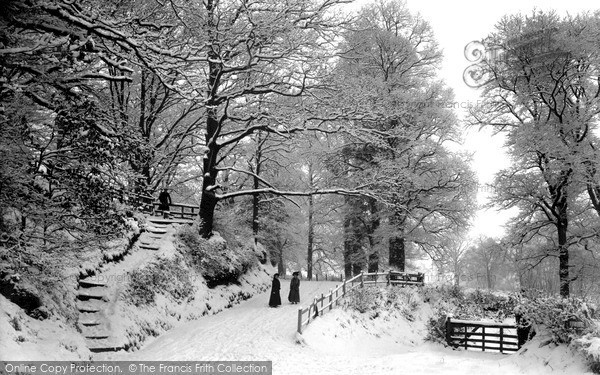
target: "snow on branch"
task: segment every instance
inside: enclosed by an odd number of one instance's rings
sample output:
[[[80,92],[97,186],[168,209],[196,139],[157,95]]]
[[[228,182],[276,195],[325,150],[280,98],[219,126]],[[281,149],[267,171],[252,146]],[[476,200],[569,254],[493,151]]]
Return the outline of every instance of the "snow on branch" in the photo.
[[[337,188],[329,189],[316,189],[309,191],[288,191],[275,189],[275,188],[268,187],[266,188],[243,190],[222,194],[215,194],[216,199],[226,199],[239,196],[269,193],[282,196],[308,196],[332,194],[354,196],[362,196],[371,197],[370,193],[366,191]]]

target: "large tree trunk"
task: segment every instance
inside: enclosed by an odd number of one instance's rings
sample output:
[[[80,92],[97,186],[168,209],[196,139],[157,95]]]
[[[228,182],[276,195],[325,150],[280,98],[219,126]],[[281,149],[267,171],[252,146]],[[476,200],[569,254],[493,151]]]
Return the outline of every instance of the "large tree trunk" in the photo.
[[[587,185],[588,196],[589,195],[592,205],[599,216],[600,216],[600,188],[597,184],[589,183]]]
[[[396,236],[389,239],[389,265],[399,271],[403,272],[405,269],[405,242],[404,238]]]
[[[354,253],[355,243],[353,227],[353,223],[351,218],[348,213],[344,221],[344,250],[343,254],[344,258],[344,270],[345,278],[348,279],[352,277],[353,269],[353,259]]]
[[[205,141],[207,150],[203,160],[203,178],[200,208],[200,235],[206,239],[212,236],[214,221],[214,214],[218,200],[215,195],[215,191],[218,172],[217,165],[217,157],[219,150],[217,139],[220,132],[221,125],[218,116],[218,104],[215,99],[218,91],[222,69],[218,54],[211,50],[208,54],[209,59],[208,68],[209,78],[208,76],[206,111],[206,128]],[[207,13],[206,17],[208,30],[215,30],[215,23],[214,14],[216,5],[213,0],[209,0],[204,3]],[[218,36],[213,32],[209,32],[208,39],[212,42],[217,40]]]
[[[207,114],[207,130],[205,139],[208,149],[203,161],[203,178],[199,217],[200,217],[200,235],[206,239],[212,236],[214,220],[214,214],[218,201],[215,195],[214,188],[216,185],[218,171],[216,168],[218,148],[216,141],[216,136],[218,131],[219,125],[215,108],[208,107]]]
[[[313,197],[311,194],[308,198],[309,203],[308,214],[308,229],[307,262],[307,276],[308,280],[312,280],[313,270],[313,263],[314,229],[313,217],[314,203]]]
[[[404,218],[398,213],[394,213],[390,219],[390,225],[399,233],[389,238],[388,244],[389,254],[389,266],[398,270],[402,272],[405,270],[405,240],[403,234],[403,228]]]
[[[257,135],[257,142],[255,154],[255,164],[254,168],[255,176],[253,176],[253,187],[256,191],[260,186],[260,182],[259,177],[261,173],[262,157],[262,139],[260,131]],[[260,194],[253,194],[252,226],[253,233],[255,245],[258,241],[259,223],[259,216]]]
[[[308,280],[312,280],[313,272],[314,231],[313,214],[314,216],[314,199],[312,195],[308,195],[308,228],[307,251],[307,276]],[[308,164],[309,189],[313,190],[313,171],[312,164],[310,161]]]
[[[557,226],[558,234],[559,258],[559,269],[560,291],[560,295],[563,297],[569,297],[570,293],[569,261],[569,254],[567,244],[567,233],[568,223],[566,217],[560,220]]]
[[[369,227],[369,231],[368,236],[370,247],[370,252],[368,258],[368,263],[367,268],[369,273],[379,271],[379,253],[376,244],[375,236],[375,232],[378,228],[380,224],[380,220],[378,214],[377,201],[371,197],[369,200],[369,204],[372,218]]]
[[[344,266],[346,278],[351,277],[361,272],[365,264],[365,257],[361,250],[361,245],[363,233],[361,233],[360,226],[353,210],[357,203],[352,197],[346,196],[345,199],[345,204],[348,210],[345,215],[344,224]]]
[[[278,263],[278,273],[283,276],[284,276],[286,271],[285,267],[283,253],[284,253],[285,241],[284,243],[280,248],[277,255],[278,255],[277,259]]]

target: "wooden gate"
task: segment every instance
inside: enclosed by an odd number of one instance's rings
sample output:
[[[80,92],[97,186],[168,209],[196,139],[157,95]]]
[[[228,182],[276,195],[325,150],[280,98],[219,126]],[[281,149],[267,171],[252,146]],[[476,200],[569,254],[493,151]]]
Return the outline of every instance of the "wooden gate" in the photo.
[[[520,347],[517,334],[517,326],[514,324],[509,324],[489,322],[483,322],[453,319],[449,317],[446,321],[446,340],[449,345],[457,348],[460,347],[467,349],[479,349],[483,351],[506,353],[516,352]]]

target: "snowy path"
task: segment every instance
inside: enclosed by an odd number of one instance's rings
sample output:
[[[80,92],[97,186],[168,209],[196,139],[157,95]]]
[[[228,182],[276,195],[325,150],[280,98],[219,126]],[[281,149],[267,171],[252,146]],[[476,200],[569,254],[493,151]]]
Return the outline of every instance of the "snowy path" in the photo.
[[[277,351],[285,352],[298,347],[294,342],[297,323],[297,310],[305,301],[312,301],[315,296],[327,292],[337,284],[333,282],[313,282],[303,281],[300,286],[301,296],[301,303],[297,305],[288,304],[287,297],[289,290],[289,280],[282,280],[281,294],[283,305],[277,308],[268,308],[269,292],[261,294],[218,314],[204,317],[167,332],[131,355],[132,359],[191,360],[262,360],[270,360],[278,356]]]
[[[208,360],[273,360],[273,374],[321,374],[325,375],[382,374],[454,374],[458,375],[475,374],[498,375],[527,374],[585,374],[585,366],[568,351],[550,351],[534,348],[525,356],[517,354],[511,356],[490,353],[454,351],[435,344],[423,343],[424,332],[410,325],[394,326],[397,336],[388,335],[385,331],[375,336],[361,334],[361,327],[347,325],[348,313],[336,308],[310,325],[304,334],[308,344],[300,345],[295,342],[298,306],[287,303],[289,281],[282,282],[281,296],[284,303],[280,308],[268,308],[269,292],[261,294],[218,314],[204,317],[174,329],[158,337],[137,352],[117,355],[116,360],[185,360],[189,361]],[[304,304],[335,286],[335,282],[311,282],[303,281],[301,285],[301,300]],[[374,320],[375,324],[383,324],[381,320]]]

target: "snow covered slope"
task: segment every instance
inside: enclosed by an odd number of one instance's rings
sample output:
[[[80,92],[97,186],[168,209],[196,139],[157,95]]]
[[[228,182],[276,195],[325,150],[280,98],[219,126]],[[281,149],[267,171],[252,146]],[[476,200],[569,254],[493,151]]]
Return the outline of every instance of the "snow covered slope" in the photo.
[[[423,341],[425,326],[430,310],[428,304],[421,304],[411,321],[399,314],[386,314],[375,316],[338,308],[317,319],[309,325],[299,343],[295,336],[298,307],[335,286],[335,282],[301,282],[301,304],[293,305],[285,302],[289,288],[287,282],[283,281],[281,294],[285,304],[277,309],[267,307],[269,293],[263,293],[217,315],[203,317],[172,330],[149,343],[137,352],[119,355],[112,359],[135,360],[272,360],[274,374],[428,374],[475,374],[498,375],[527,374],[583,374],[587,371],[582,359],[565,347],[539,347],[540,341],[531,342],[522,353],[510,355],[454,350]]]

